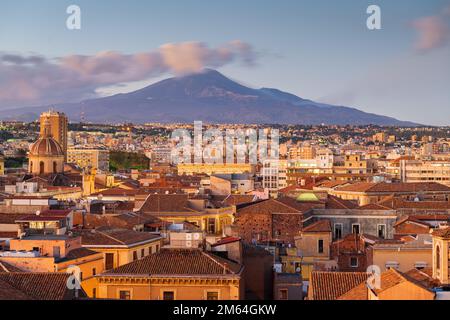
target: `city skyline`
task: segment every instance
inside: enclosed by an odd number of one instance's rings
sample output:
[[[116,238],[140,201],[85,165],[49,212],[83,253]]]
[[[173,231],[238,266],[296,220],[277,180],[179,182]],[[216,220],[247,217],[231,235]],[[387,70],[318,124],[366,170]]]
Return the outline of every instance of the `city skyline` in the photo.
[[[40,6],[29,10],[27,1],[3,2],[0,23],[1,57],[0,74],[0,108],[32,106],[78,101],[88,98],[132,91],[167,77],[191,72],[206,67],[213,67],[254,88],[273,87],[316,101],[359,108],[364,111],[431,125],[448,125],[450,96],[446,87],[450,76],[448,34],[450,1],[398,1],[394,3],[380,0],[375,3],[367,1],[341,1],[337,4],[328,2],[293,1],[234,4],[211,3],[207,8],[201,1],[191,1],[182,4],[175,2],[132,2],[126,5],[116,2],[77,2],[81,9],[82,25],[81,30],[68,30],[65,25],[66,9],[71,3],[67,1],[58,2],[42,1]],[[367,8],[372,3],[381,7],[382,29],[369,31],[366,26]]]

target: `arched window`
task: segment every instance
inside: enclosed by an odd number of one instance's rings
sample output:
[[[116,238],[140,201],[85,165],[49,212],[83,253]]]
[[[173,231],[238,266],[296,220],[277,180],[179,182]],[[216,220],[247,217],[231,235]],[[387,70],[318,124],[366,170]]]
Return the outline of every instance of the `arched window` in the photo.
[[[53,163],[53,173],[57,173],[57,164],[55,160]]]
[[[39,173],[42,174],[45,172],[44,166],[44,162],[42,160],[39,165],[40,165]]]
[[[436,269],[439,270],[440,268],[440,247],[438,244],[436,247],[436,252],[435,256],[436,260]]]

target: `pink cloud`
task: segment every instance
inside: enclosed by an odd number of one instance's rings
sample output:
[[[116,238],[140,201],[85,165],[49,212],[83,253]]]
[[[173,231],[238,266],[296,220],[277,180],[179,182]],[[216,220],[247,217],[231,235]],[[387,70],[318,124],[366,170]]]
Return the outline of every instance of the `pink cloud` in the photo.
[[[133,54],[127,54],[111,51],[100,52],[94,55],[72,55],[51,59],[36,55],[30,56],[0,52],[0,106],[19,106],[23,104],[44,104],[77,101],[97,96],[97,89],[107,86],[149,79],[169,72],[177,75],[198,72],[206,68],[217,68],[235,62],[241,62],[247,65],[255,64],[256,54],[250,45],[241,41],[232,41],[216,48],[211,48],[200,42],[168,43],[153,51]]]
[[[448,23],[448,18],[450,15],[450,6],[443,10],[441,14],[433,16],[424,17],[413,21],[412,25],[416,30],[418,34],[416,41],[414,45],[415,49],[422,53],[430,51],[434,49],[440,48],[448,44],[450,40],[450,29]]]

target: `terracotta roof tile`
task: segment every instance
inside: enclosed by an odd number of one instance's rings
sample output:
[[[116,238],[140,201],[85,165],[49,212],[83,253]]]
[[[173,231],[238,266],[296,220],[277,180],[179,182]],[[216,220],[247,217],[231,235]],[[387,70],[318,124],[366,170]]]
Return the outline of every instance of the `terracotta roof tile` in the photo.
[[[430,290],[431,286],[430,285],[431,281],[429,278],[429,276],[424,273],[420,275],[420,272],[412,271],[408,273],[403,273],[395,269],[391,268],[381,274],[381,278],[380,283],[381,287],[378,289],[373,289],[374,293],[378,295],[378,294],[399,284],[405,282],[410,282],[419,286],[425,289]]]
[[[17,231],[15,232],[0,232],[0,239],[3,238],[16,238],[18,236],[18,232]]]
[[[450,238],[450,227],[445,227],[447,228],[441,228],[433,230],[432,235],[435,236],[445,238]]]
[[[274,199],[268,199],[270,200],[265,200],[253,203],[245,206],[241,206],[237,208],[237,214],[252,213],[272,214],[273,213],[301,213],[301,211]]]
[[[368,298],[368,288],[366,283],[364,280],[364,282],[358,285],[344,294],[337,298],[337,300],[367,300]]]
[[[309,300],[334,300],[336,299],[367,280],[370,274],[363,272],[333,272],[313,271],[311,274],[308,296]]]
[[[336,188],[337,191],[358,192],[373,193],[408,192],[425,192],[438,191],[450,192],[450,187],[437,183],[433,182],[413,183],[385,183],[387,182],[373,183],[362,182]]]
[[[254,195],[229,195],[224,199],[222,203],[225,205],[229,206],[232,205],[237,205],[245,203],[250,203],[256,200]]]
[[[236,242],[241,240],[241,238],[237,237],[226,237],[221,239],[215,243],[210,246],[213,247],[220,246],[222,245],[231,243]]]
[[[152,254],[144,258],[122,266],[110,271],[106,275],[116,274],[137,275],[231,275],[240,273],[242,266],[233,262],[205,252],[195,249],[162,249],[157,253]]]
[[[358,207],[358,205],[355,201],[345,200],[335,196],[329,195],[326,201],[326,209],[354,209]]]
[[[302,232],[318,233],[327,232],[331,232],[331,224],[329,220],[321,220],[303,228]]]
[[[140,209],[141,212],[148,213],[162,213],[167,212],[171,213],[180,212],[196,212],[189,208],[188,198],[188,194],[171,194],[167,195],[157,194],[149,194],[146,199],[144,203]]]
[[[145,232],[139,232],[131,230],[125,229],[105,227],[101,227],[96,229],[90,230],[85,230],[81,231],[82,241],[82,246],[90,246],[94,247],[98,245],[110,245],[114,246],[119,245],[132,246],[135,244],[142,242],[149,242],[154,240],[160,238],[160,236],[152,234]]]
[[[23,270],[6,262],[2,261],[0,261],[0,272],[23,272]]]
[[[31,300],[31,298],[22,291],[12,286],[12,285],[5,281],[0,280],[0,300]]]
[[[67,288],[67,281],[70,276],[69,274],[61,273],[31,273],[26,272],[22,273],[0,273],[0,282],[6,283],[11,287],[15,289],[17,294],[18,290],[31,299],[36,300],[59,300],[70,299],[73,297],[73,293]],[[80,295],[85,295],[82,291]]]
[[[280,202],[283,204],[298,210],[302,212],[304,212],[308,211],[313,208],[322,208],[324,207],[324,203],[320,201],[316,201],[304,202],[298,201],[295,199],[290,197],[284,196],[286,197],[281,197],[276,199],[276,201]]]
[[[81,247],[81,248],[74,249],[69,251],[69,252],[62,260],[66,261],[69,260],[73,260],[89,256],[98,254],[98,252],[85,248]]]

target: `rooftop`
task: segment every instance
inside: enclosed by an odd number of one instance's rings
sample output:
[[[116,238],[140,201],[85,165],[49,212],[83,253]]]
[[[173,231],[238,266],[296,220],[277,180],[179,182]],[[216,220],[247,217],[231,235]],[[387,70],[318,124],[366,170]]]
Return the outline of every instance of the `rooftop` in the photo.
[[[82,242],[82,246],[89,246],[93,247],[98,246],[132,246],[139,243],[145,242],[149,242],[154,241],[160,239],[160,236],[144,232],[139,232],[131,230],[126,229],[114,228],[105,226],[90,230],[81,230]]]
[[[206,275],[215,276],[236,275],[241,272],[242,266],[236,263],[203,251],[196,249],[162,249],[157,253],[152,254],[144,258],[119,267],[108,272],[104,275],[158,275],[181,275],[190,276],[199,275],[197,276]]]

